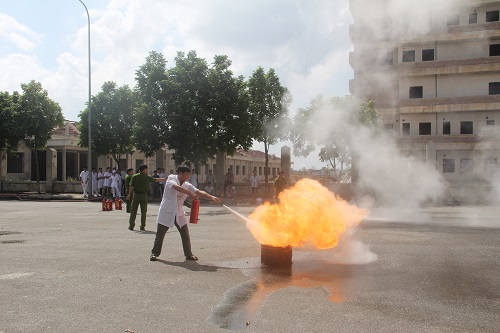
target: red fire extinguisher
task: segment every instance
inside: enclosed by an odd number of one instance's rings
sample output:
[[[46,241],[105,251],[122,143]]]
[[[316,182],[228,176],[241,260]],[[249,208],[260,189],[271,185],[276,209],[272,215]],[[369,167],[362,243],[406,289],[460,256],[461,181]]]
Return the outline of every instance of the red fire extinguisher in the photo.
[[[114,202],[115,206],[115,210],[118,210],[118,206],[119,204],[118,203],[119,199],[117,198],[115,198]]]
[[[102,211],[106,211],[107,209],[107,204],[106,199],[103,199],[102,202]]]
[[[199,219],[198,218],[199,212],[200,202],[201,201],[196,198],[192,201],[191,205],[190,218],[189,222],[195,224],[197,224]]]
[[[116,209],[121,210],[122,210],[122,203],[123,203],[121,199],[118,199],[117,204],[118,202],[118,208]]]
[[[113,209],[113,203],[111,199],[108,199],[107,202],[107,209],[108,211],[112,211]]]

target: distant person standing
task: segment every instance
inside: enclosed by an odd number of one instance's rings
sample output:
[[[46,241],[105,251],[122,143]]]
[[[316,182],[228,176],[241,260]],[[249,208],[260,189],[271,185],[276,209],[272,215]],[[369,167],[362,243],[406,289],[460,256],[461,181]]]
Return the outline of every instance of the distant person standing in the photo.
[[[192,169],[189,180],[189,184],[190,183],[195,187],[199,186],[198,185],[198,176],[195,169]]]
[[[209,184],[210,182],[213,187],[215,192],[216,186],[216,180],[214,175],[211,169],[210,171],[209,169],[208,174],[206,177],[206,182],[205,182],[208,186],[208,182]]]
[[[190,169],[186,166],[180,166],[177,170],[178,175],[171,175],[167,178],[165,191],[159,210],[157,218],[157,230],[153,248],[150,257],[150,261],[156,261],[161,252],[164,239],[166,232],[175,226],[178,230],[181,236],[183,250],[186,260],[199,260],[192,254],[188,225],[188,221],[183,210],[183,204],[187,197],[194,199],[198,196],[210,199],[217,203],[221,203],[218,198],[198,189],[188,182],[190,175]]]
[[[124,183],[125,185],[125,194],[129,193],[130,182],[132,178],[133,174],[133,170],[132,168],[128,168],[126,174]],[[131,201],[133,196],[133,192],[132,195],[130,198],[131,199],[126,200],[126,212],[129,213],[131,212]]]
[[[205,192],[207,192],[207,193],[212,195],[214,191],[214,187],[212,186],[211,182],[210,183],[209,181],[205,187]]]
[[[104,177],[104,173],[102,172],[102,168],[99,168],[98,171],[98,176],[97,174],[98,180],[98,188],[99,196],[103,196],[103,191]]]
[[[83,194],[83,198],[88,197],[87,191],[89,178],[89,173],[86,167],[84,167],[79,176],[82,186]]]
[[[224,187],[223,189],[225,198],[227,196],[227,192],[228,186],[230,186],[232,187],[234,180],[234,176],[230,167],[228,170],[226,174],[225,173],[224,183]]]
[[[256,170],[253,170],[253,173],[251,177],[250,178],[250,184],[252,192],[252,196],[255,198],[257,198],[258,194],[258,190],[260,179],[258,175]]]
[[[98,175],[95,168],[92,168],[92,195],[93,197],[97,197],[98,195]]]
[[[112,174],[110,177],[110,185],[112,193],[112,197],[115,198],[119,198],[121,195],[119,186],[119,182],[120,176],[115,169],[114,171],[113,169]]]
[[[159,186],[159,182],[153,182],[151,188],[152,194],[152,198],[155,199],[159,198],[160,189]],[[157,170],[154,170],[153,173],[152,177],[156,179],[156,178],[160,178]]]
[[[160,199],[163,195],[165,185],[165,181],[161,181],[159,184],[160,192]],[[158,170],[158,174],[160,178],[165,178],[165,170],[163,168],[159,168]]]
[[[110,178],[112,174],[111,173],[111,168],[109,167],[107,167],[105,172],[104,173],[103,193],[103,196],[110,197],[111,193],[111,183]]]
[[[141,211],[141,223],[140,230],[145,230],[149,188],[151,183],[156,182],[164,181],[166,179],[158,178],[154,178],[148,174],[148,169],[147,165],[141,165],[139,168],[139,173],[133,175],[129,185],[129,191],[126,200],[132,200],[130,216],[129,221],[129,230],[134,230],[136,217],[138,208],[140,205]]]
[[[274,181],[273,186],[273,187],[275,194],[275,200],[276,204],[280,204],[279,195],[286,187],[287,183],[285,176],[284,178],[284,171],[280,171],[278,174],[278,175]]]

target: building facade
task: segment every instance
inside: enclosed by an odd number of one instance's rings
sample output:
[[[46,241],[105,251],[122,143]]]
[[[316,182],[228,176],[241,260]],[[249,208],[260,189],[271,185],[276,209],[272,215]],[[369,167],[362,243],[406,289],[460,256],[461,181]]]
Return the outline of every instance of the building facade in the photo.
[[[355,49],[350,54],[350,63],[354,71],[354,78],[350,83],[350,92],[361,100],[374,100],[376,108],[387,132],[395,135],[402,153],[434,164],[450,184],[462,184],[479,180],[487,183],[497,168],[500,157],[500,147],[496,133],[500,122],[500,24],[499,19],[500,1],[474,0],[454,1],[455,5],[442,10],[429,10],[420,14],[421,26],[411,26],[417,19],[417,14],[397,17],[393,8],[389,8],[394,1],[349,0],[354,23],[350,28],[350,36]],[[427,21],[421,18],[428,14]],[[368,3],[373,5],[367,10]]]
[[[38,157],[40,168],[40,180],[47,183],[46,192],[51,192],[54,188],[51,183],[58,182],[77,181],[82,168],[87,166],[88,150],[79,146],[79,132],[75,122],[65,121],[64,126],[53,130],[52,137],[48,142],[46,151],[38,151]],[[141,151],[136,151],[131,154],[125,154],[120,157],[119,164],[110,156],[93,156],[92,161],[92,167],[106,169],[106,167],[126,169],[130,168],[137,170],[142,163],[148,165],[151,173],[157,168],[164,168],[167,175],[172,170],[176,170],[177,166],[172,158],[173,151],[165,147],[151,157],[146,157]],[[223,181],[223,175],[229,168],[233,172],[235,183],[244,183],[248,182],[254,168],[263,182],[265,169],[265,154],[259,151],[238,149],[233,156],[224,156],[218,159],[224,166],[220,171],[221,176],[216,176],[221,185]],[[13,182],[18,181],[23,182],[36,179],[34,152],[21,143],[16,156],[8,156],[2,152],[0,168],[0,177],[3,182]],[[216,159],[210,159],[206,165],[196,166],[190,164],[190,168],[197,169],[199,183],[205,183],[209,170],[213,170],[213,174],[218,169]],[[270,182],[276,176],[281,167],[281,159],[270,154],[268,174]]]

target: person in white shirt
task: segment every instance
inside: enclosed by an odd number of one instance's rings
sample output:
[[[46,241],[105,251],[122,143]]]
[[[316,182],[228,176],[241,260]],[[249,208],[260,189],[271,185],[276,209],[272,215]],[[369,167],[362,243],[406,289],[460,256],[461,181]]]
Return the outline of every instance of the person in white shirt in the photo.
[[[104,173],[102,172],[102,168],[98,168],[98,172],[97,176],[98,180],[98,190],[99,196],[101,196],[103,195],[102,188],[103,190],[104,178]]]
[[[192,254],[189,232],[187,223],[188,221],[183,210],[183,204],[187,197],[194,199],[198,196],[204,197],[210,199],[219,204],[222,204],[218,198],[198,189],[188,182],[190,175],[190,169],[186,166],[179,166],[177,170],[177,175],[171,175],[167,178],[165,190],[159,210],[157,218],[157,230],[153,248],[150,258],[151,261],[156,261],[161,252],[164,238],[167,231],[175,225],[181,236],[184,254],[187,260],[198,260],[198,258]]]
[[[194,169],[193,168],[190,175],[189,182],[195,187],[199,186],[198,185],[197,181],[198,179],[198,175],[196,174],[196,170]]]
[[[162,197],[164,192],[165,184],[164,180],[163,182],[162,180],[160,183],[159,181],[160,193],[160,197]],[[159,178],[165,178],[165,170],[163,168],[159,168],[158,170],[158,174]]]
[[[95,168],[92,168],[92,195],[93,197],[97,197],[98,193],[98,175]]]
[[[110,179],[111,175],[111,168],[107,166],[106,171],[104,174],[104,179],[103,188],[104,188],[103,192],[104,192],[103,196],[109,197],[111,194],[111,183]]]
[[[250,178],[250,184],[252,192],[252,194],[254,198],[257,198],[258,194],[258,190],[260,178],[259,177],[256,170],[254,170],[252,175]]]
[[[205,187],[205,192],[209,193],[207,194],[212,194],[214,190],[214,188],[211,183],[212,182],[208,182],[206,186]]]
[[[88,196],[87,193],[88,184],[89,178],[89,173],[86,167],[84,167],[79,176],[82,186],[83,192],[83,196],[84,198]]]
[[[119,177],[120,177],[117,173],[115,169],[114,171],[113,169],[112,174],[109,179],[110,181],[110,185],[112,193],[113,198],[116,198],[121,196],[120,190],[119,187]]]

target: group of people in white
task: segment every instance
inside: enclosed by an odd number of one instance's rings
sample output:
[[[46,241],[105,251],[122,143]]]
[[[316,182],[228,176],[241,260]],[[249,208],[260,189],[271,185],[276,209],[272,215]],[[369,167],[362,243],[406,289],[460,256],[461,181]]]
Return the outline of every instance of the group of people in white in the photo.
[[[84,167],[79,176],[82,185],[83,197],[88,197],[88,183],[91,175],[92,183],[92,197],[105,197],[120,198],[125,191],[125,186],[124,182],[127,172],[109,167],[103,172],[102,168],[98,168],[98,171],[93,167],[90,175],[86,167]],[[235,196],[235,189],[233,185],[234,179],[231,168],[225,176],[225,183],[223,188],[224,196],[230,198]],[[210,194],[214,194],[216,185],[215,177],[212,170],[208,170],[205,182],[205,191]],[[252,196],[257,198],[260,179],[255,169],[250,179],[250,184],[252,191]],[[151,192],[153,198],[162,197],[165,184],[164,182],[159,182],[152,188]],[[198,176],[195,169],[191,170],[189,181],[193,186],[198,187]],[[155,178],[166,178],[165,169],[159,168],[151,175]],[[173,170],[170,170],[170,174],[173,174]]]
[[[92,197],[108,197],[117,198],[121,197],[123,182],[126,175],[125,172],[107,167],[105,173],[100,167],[97,172],[93,167],[90,175],[86,167],[84,167],[79,176],[82,185],[83,197],[88,197],[88,183],[91,178],[92,184]]]

